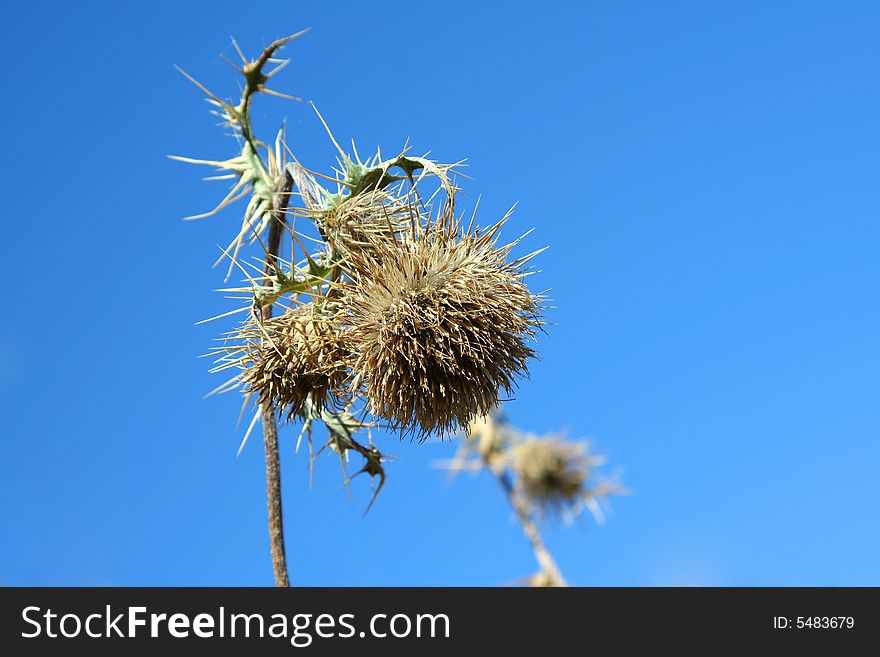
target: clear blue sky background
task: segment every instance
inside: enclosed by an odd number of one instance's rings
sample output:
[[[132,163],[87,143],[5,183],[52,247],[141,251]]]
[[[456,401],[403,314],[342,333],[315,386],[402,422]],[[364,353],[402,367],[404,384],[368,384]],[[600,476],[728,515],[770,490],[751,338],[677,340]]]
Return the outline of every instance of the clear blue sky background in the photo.
[[[195,89],[171,67],[178,63],[223,95],[235,95],[237,80],[218,54],[233,55],[230,34],[252,55],[269,39],[310,25],[314,31],[288,48],[294,64],[278,78],[278,89],[315,100],[340,138],[390,153],[409,141],[443,161],[469,158],[468,198],[482,194],[481,218],[488,223],[519,200],[508,237],[536,227],[525,248],[549,247],[533,285],[553,289],[552,327],[540,343],[541,359],[507,412],[524,429],[593,437],[637,494],[616,501],[609,523],[548,528],[547,540],[571,582],[587,585],[879,585],[880,347],[880,5],[873,2],[691,2],[408,3],[382,11],[375,3],[4,2],[0,14],[3,49],[3,242],[0,269],[6,292],[0,319],[0,388],[3,454],[0,467],[0,584],[270,585],[261,446],[256,440],[236,459],[238,397],[201,399],[219,381],[198,358],[222,326],[193,323],[230,307],[217,293],[223,273],[209,267],[240,219],[237,209],[196,224],[178,220],[219,200],[223,184],[200,182],[201,170],[165,159],[167,153],[223,157],[234,152]],[[349,502],[332,457],[320,461],[310,490],[305,457],[293,455],[294,429],[282,435],[288,547],[293,583],[314,585],[484,585],[508,583],[535,570],[531,553],[491,479],[463,477],[450,484],[430,463],[451,456],[454,444],[381,441],[395,455],[386,489],[366,519],[367,481],[358,482]],[[307,106],[261,97],[254,112],[265,136],[287,115],[291,145],[306,164],[326,171],[334,151]]]

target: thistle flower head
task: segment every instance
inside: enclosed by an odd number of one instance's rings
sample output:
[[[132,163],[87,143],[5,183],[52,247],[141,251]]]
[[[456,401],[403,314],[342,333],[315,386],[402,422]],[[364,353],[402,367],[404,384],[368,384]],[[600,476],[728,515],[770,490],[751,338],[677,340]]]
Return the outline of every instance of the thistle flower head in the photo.
[[[405,199],[396,194],[379,189],[353,196],[341,197],[339,203],[331,203],[328,208],[316,214],[315,220],[324,230],[341,259],[353,258],[362,261],[376,258],[374,244],[392,239],[407,228],[409,223],[409,206]]]
[[[320,412],[345,385],[349,352],[345,345],[345,337],[336,318],[317,309],[313,303],[302,305],[265,321],[250,320],[237,331],[238,345],[230,350],[237,355],[236,365],[244,370],[239,377],[245,392],[255,393],[260,403],[268,402],[280,413],[289,417],[301,413],[308,401],[313,412]]]
[[[542,438],[529,437],[511,446],[508,456],[511,468],[516,476],[517,485],[525,498],[541,512],[554,511],[564,511],[576,514],[586,505],[599,520],[603,517],[597,501],[613,494],[619,494],[625,491],[614,483],[595,480],[594,469],[605,462],[605,457],[591,454],[585,441],[567,441],[556,435]]]
[[[539,327],[539,299],[525,287],[523,265],[527,259],[506,262],[511,246],[498,247],[496,235],[504,219],[484,234],[461,230],[456,221],[442,220],[424,225],[414,224],[412,229],[394,238],[371,242],[372,258],[350,262],[356,281],[349,302],[355,381],[361,384],[374,413],[396,429],[417,431],[422,437],[434,432],[442,434],[466,427],[470,421],[491,411],[498,402],[499,389],[510,393],[518,376],[527,374],[527,362],[535,353],[526,343]]]

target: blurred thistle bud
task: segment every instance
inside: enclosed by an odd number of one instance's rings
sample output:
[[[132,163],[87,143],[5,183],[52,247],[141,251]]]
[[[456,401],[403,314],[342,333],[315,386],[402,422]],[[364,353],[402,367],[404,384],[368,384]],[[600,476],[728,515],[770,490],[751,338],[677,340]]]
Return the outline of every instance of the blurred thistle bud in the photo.
[[[513,438],[509,429],[500,420],[496,411],[473,420],[469,424],[465,444],[478,455],[484,464],[494,469],[502,469],[504,462],[504,453]]]
[[[599,522],[604,518],[599,502],[613,494],[622,494],[626,491],[613,481],[599,480],[595,475],[595,468],[605,463],[605,457],[591,454],[586,441],[566,441],[556,435],[542,438],[529,437],[510,447],[507,457],[516,479],[516,484],[523,497],[542,514],[549,511],[563,513],[569,516],[576,516],[584,507],[589,508]]]
[[[535,254],[507,263],[512,244],[498,248],[496,236],[506,217],[485,233],[462,231],[457,222],[445,218],[435,222],[413,223],[412,229],[390,239],[372,240],[370,258],[351,257],[349,264],[357,281],[348,299],[356,384],[364,385],[364,393],[374,413],[396,429],[417,431],[421,437],[466,428],[469,422],[490,412],[498,403],[499,389],[509,394],[515,386],[515,378],[527,374],[527,362],[535,353],[526,343],[540,326],[539,299],[524,285],[524,264]]]

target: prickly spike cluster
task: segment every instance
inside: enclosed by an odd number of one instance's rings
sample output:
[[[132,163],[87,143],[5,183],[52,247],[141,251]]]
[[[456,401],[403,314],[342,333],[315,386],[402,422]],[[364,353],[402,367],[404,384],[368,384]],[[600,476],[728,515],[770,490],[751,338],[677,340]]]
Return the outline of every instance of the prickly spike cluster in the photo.
[[[254,394],[258,403],[269,402],[285,419],[303,415],[308,407],[309,413],[322,412],[328,405],[338,408],[340,396],[345,394],[344,388],[350,352],[345,343],[345,336],[339,329],[338,319],[312,304],[302,304],[275,317],[259,322],[255,321],[246,323],[236,332],[234,345],[224,350],[223,369],[235,368],[241,371],[240,380],[244,394]]]
[[[351,342],[356,356],[353,369],[374,414],[385,419],[393,428],[416,432],[421,436],[458,430],[498,405],[499,391],[511,393],[517,377],[527,373],[527,361],[535,355],[529,344],[539,326],[539,300],[523,283],[527,258],[508,262],[511,245],[498,247],[497,235],[506,218],[484,233],[464,231],[458,222],[448,218],[431,223],[421,223],[394,239],[373,240],[368,251],[351,259],[357,283],[346,302],[351,312]]]
[[[208,103],[214,107],[212,111],[239,139],[242,148],[237,155],[224,161],[176,156],[169,156],[178,161],[214,167],[222,173],[208,180],[235,180],[227,194],[215,208],[205,213],[190,216],[186,219],[197,219],[212,216],[246,196],[250,196],[239,231],[225,251],[234,260],[245,242],[255,240],[266,228],[271,220],[276,184],[284,166],[284,158],[281,149],[282,136],[280,131],[273,150],[268,148],[253,135],[250,118],[250,107],[254,95],[259,93],[299,100],[267,88],[265,84],[288,64],[290,60],[281,60],[273,57],[278,50],[307,31],[307,29],[275,41],[267,47],[257,59],[248,61],[234,40],[233,44],[241,60],[241,66],[229,62],[246,80],[239,102],[221,99],[181,68],[175,67],[206,94]],[[266,65],[275,65],[273,70],[265,72]],[[267,163],[261,157],[261,151],[266,151]],[[234,268],[230,262],[227,278]]]

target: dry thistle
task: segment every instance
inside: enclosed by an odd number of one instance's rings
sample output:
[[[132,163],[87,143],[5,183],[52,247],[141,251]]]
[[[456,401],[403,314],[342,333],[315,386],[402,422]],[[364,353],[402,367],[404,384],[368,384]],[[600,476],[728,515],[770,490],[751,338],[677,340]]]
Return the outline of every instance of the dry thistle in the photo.
[[[524,264],[536,254],[507,263],[512,243],[498,248],[497,235],[507,216],[485,233],[462,230],[457,222],[446,218],[423,224],[414,221],[412,229],[395,238],[371,241],[371,258],[349,260],[356,282],[348,299],[356,386],[361,383],[373,412],[396,429],[417,431],[422,437],[435,432],[442,434],[465,427],[472,420],[488,413],[497,405],[499,390],[512,391],[516,377],[527,374],[527,362],[535,353],[526,343],[540,326],[539,299],[524,285]]]
[[[377,242],[387,241],[408,228],[410,219],[409,206],[404,197],[382,190],[376,190],[351,197],[346,197],[344,202],[332,204],[314,218],[336,250],[341,259],[375,259],[376,255],[373,245]]]
[[[267,402],[282,415],[289,419],[296,414],[301,414],[308,401],[311,413],[322,411],[328,403],[335,405],[335,397],[344,387],[350,355],[343,332],[335,315],[319,308],[313,303],[303,304],[276,317],[263,321],[253,317],[232,334],[238,343],[228,348],[226,356],[227,365],[241,368],[240,382],[244,393],[255,393],[260,404]]]
[[[236,375],[215,391],[239,389],[258,407],[238,451],[242,449],[258,419],[263,424],[270,540],[276,584],[288,585],[281,499],[277,418],[302,420],[300,439],[307,438],[311,463],[322,452],[338,455],[347,487],[350,478],[345,467],[351,454],[362,456],[364,466],[353,475],[367,473],[372,483],[371,505],[384,484],[386,457],[373,442],[371,428],[384,425],[425,436],[463,428],[496,407],[500,390],[510,393],[535,352],[526,344],[540,327],[539,300],[524,284],[526,263],[539,252],[507,262],[514,243],[499,247],[496,237],[507,216],[486,231],[463,229],[455,218],[456,164],[443,164],[405,152],[384,161],[379,151],[366,161],[346,153],[326,128],[338,154],[335,177],[303,168],[279,131],[272,148],[255,135],[251,119],[252,99],[261,93],[290,98],[265,86],[288,63],[275,55],[300,33],[271,42],[256,59],[248,60],[234,43],[242,63],[233,65],[245,81],[239,99],[222,99],[190,76],[236,139],[235,155],[226,159],[175,158],[220,169],[215,179],[231,181],[232,187],[208,217],[241,199],[248,198],[239,229],[221,257],[230,259],[227,280],[236,267],[245,274],[244,286],[221,289],[247,304],[213,319],[248,311],[248,318],[213,355],[219,356],[215,370],[236,369]],[[505,471],[504,444],[481,444],[480,454]],[[321,423],[329,436],[317,452],[313,449],[312,428]],[[244,256],[247,243],[261,246],[258,266]],[[426,177],[435,189],[424,202],[417,188]],[[562,580],[549,558],[541,560],[543,570]],[[436,220],[431,218],[434,196],[444,198]],[[318,182],[320,177],[336,184],[335,192]],[[288,259],[282,258],[287,234],[290,238]]]
[[[241,444],[241,451],[257,421],[261,419],[265,452],[270,544],[276,585],[288,586],[281,498],[277,416],[302,419],[301,438],[306,435],[312,460],[312,425],[321,422],[330,436],[317,453],[330,450],[339,456],[346,485],[350,481],[344,465],[352,452],[365,460],[357,474],[368,473],[373,487],[372,503],[384,484],[386,456],[372,442],[371,428],[378,425],[370,418],[354,416],[362,390],[351,381],[353,360],[352,328],[352,293],[372,270],[383,276],[379,263],[401,256],[390,247],[417,225],[412,210],[416,184],[431,176],[445,194],[450,217],[457,189],[453,181],[454,167],[404,153],[385,161],[379,152],[365,163],[346,154],[329,134],[339,154],[335,193],[319,184],[316,177],[327,177],[304,168],[284,142],[284,128],[278,132],[273,149],[255,135],[251,119],[251,103],[258,94],[294,98],[267,88],[267,83],[288,64],[276,54],[299,33],[271,42],[256,59],[248,60],[233,41],[242,63],[233,65],[245,81],[238,100],[220,98],[184,72],[207,96],[213,110],[236,139],[235,155],[226,159],[174,158],[219,169],[213,179],[233,181],[228,193],[213,210],[200,216],[212,216],[240,199],[248,198],[240,227],[221,257],[230,259],[227,280],[236,267],[245,274],[246,285],[220,290],[245,299],[248,305],[212,318],[217,319],[248,311],[250,317],[212,354],[219,357],[213,371],[237,369],[236,376],[218,387],[215,393],[239,388],[258,407]],[[446,249],[449,253],[476,254],[475,262],[498,269],[494,288],[477,277],[457,282],[459,313],[466,312],[468,284],[484,296],[498,293],[506,285],[521,294],[519,313],[533,313],[534,301],[522,284],[519,268],[525,261],[503,266],[506,248],[493,251],[495,227],[485,239],[473,234],[458,241],[469,245]],[[512,375],[521,371],[531,352],[513,339],[499,371],[484,375],[479,385],[510,388]],[[532,334],[528,321],[508,319],[508,329],[519,337]],[[482,349],[479,332],[487,329],[481,326],[474,336],[458,337],[461,349]],[[247,261],[242,254],[247,243],[261,246],[259,267]],[[443,410],[435,422],[426,422],[422,432],[452,424]],[[389,418],[381,416],[374,419],[404,426],[402,413]],[[282,259],[284,234],[290,234],[289,260]],[[309,218],[305,233],[297,229],[297,218]],[[489,368],[471,356],[467,366]],[[469,418],[478,411],[466,409],[460,417]],[[366,431],[368,443],[359,442],[359,434]],[[310,228],[316,228],[320,239],[313,239]],[[409,367],[404,357],[396,366]],[[319,243],[315,248],[305,246],[308,241]],[[298,197],[303,207],[292,206]],[[517,304],[508,299],[508,310]]]
[[[528,437],[510,447],[507,457],[516,478],[516,485],[525,499],[542,514],[549,511],[577,515],[586,505],[600,522],[603,518],[599,502],[610,495],[624,493],[623,489],[612,481],[595,480],[595,468],[605,463],[605,457],[591,454],[585,441],[567,441],[557,436],[542,437]]]
[[[566,582],[542,538],[538,522],[549,509],[573,518],[585,507],[590,508],[598,520],[602,519],[599,502],[608,496],[627,492],[613,480],[600,480],[594,470],[605,461],[604,457],[590,455],[586,441],[568,442],[557,436],[538,438],[523,434],[506,421],[499,411],[470,422],[466,439],[459,448],[453,460],[437,464],[452,472],[487,470],[496,478],[513,510],[540,566],[539,572],[522,581],[529,586],[542,587],[567,586]]]

